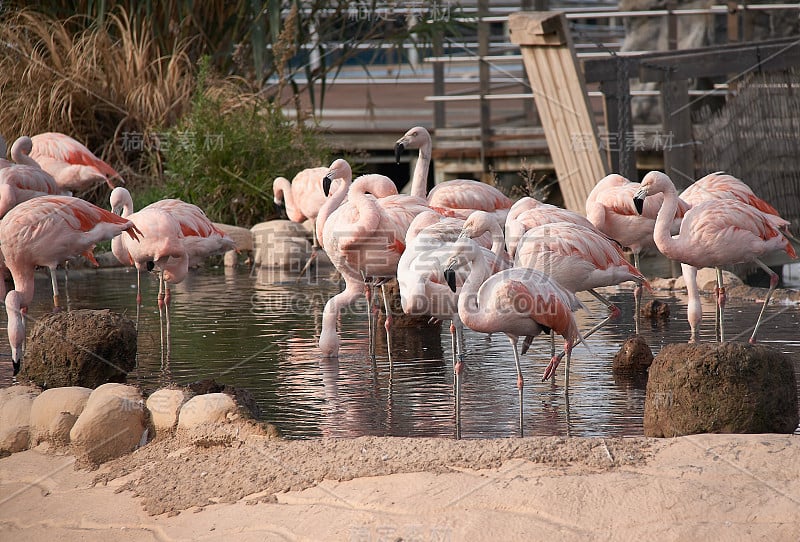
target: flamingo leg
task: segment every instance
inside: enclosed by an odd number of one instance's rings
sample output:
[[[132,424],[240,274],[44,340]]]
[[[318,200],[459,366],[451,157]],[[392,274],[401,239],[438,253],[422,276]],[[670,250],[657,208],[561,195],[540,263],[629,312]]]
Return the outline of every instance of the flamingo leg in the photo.
[[[719,342],[724,342],[724,309],[726,302],[726,297],[722,274],[722,270],[720,268],[716,268],[717,282],[717,308],[719,316]]]
[[[454,395],[455,399],[455,413],[456,439],[461,439],[461,395],[460,391],[461,385],[461,374],[463,371],[463,353],[459,337],[461,330],[461,325],[457,315],[454,315],[450,327],[453,350]],[[460,340],[463,342],[463,335]]]
[[[56,267],[54,266],[49,268],[53,293],[54,312],[57,312],[61,310],[60,304],[60,300],[58,287],[58,283],[56,273]]]
[[[138,268],[136,269],[137,275],[137,293],[136,297],[137,309],[137,311],[142,302],[141,287],[141,272]]]
[[[519,400],[519,436],[524,437],[523,420],[523,393],[524,381],[522,375],[520,359],[519,353],[517,347],[518,338],[509,336],[509,340],[511,343],[513,351],[517,373],[517,384]]]
[[[300,271],[298,276],[295,282],[299,282],[306,272],[310,267],[313,261],[317,258],[318,248],[318,243],[315,231],[312,231],[312,248],[309,257],[303,267]]]
[[[766,296],[751,336],[749,340],[750,345],[756,343],[756,337],[758,329],[762,321],[765,310],[776,287],[779,281],[778,275],[767,266],[759,259],[755,259],[754,262],[768,273],[770,277],[770,287]]]
[[[642,287],[639,283],[634,287],[633,294],[634,294],[635,308],[634,320],[635,324],[635,333],[638,335],[640,332],[640,312],[642,297]],[[637,270],[640,270],[640,260],[638,252],[634,252],[634,265]]]
[[[163,280],[160,272],[158,276],[159,288],[157,302],[159,313],[160,334],[161,356],[161,365],[163,370],[165,363],[165,355],[166,349],[165,345],[166,341],[166,336],[164,326],[165,319],[163,314],[164,310],[164,305]]]
[[[368,333],[369,341],[368,340],[369,347],[369,356],[374,362],[375,358],[375,326],[373,318],[374,314],[373,309],[373,292],[371,283],[367,282],[364,276],[365,284],[365,295],[367,302]]]
[[[390,371],[391,373],[393,360],[392,356],[391,335],[391,327],[393,322],[393,318],[390,305],[385,287],[385,280],[381,285],[382,294],[386,315],[384,327],[386,332],[387,348],[388,356],[390,367]]]

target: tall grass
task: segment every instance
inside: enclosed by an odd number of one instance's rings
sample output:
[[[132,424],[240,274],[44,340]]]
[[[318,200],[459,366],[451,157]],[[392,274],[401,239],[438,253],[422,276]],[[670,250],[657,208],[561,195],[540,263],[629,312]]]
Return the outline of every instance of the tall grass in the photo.
[[[7,13],[0,22],[0,39],[6,46],[0,60],[0,124],[7,139],[43,131],[59,131],[75,136],[101,157],[115,164],[128,163],[132,158],[119,142],[124,132],[146,133],[155,127],[173,124],[184,112],[189,103],[193,87],[193,65],[187,53],[188,41],[175,41],[169,54],[164,56],[154,40],[148,19],[131,20],[124,11],[108,15],[102,24],[88,25],[78,17],[65,20],[57,20],[29,10]],[[76,27],[86,29],[75,32]]]

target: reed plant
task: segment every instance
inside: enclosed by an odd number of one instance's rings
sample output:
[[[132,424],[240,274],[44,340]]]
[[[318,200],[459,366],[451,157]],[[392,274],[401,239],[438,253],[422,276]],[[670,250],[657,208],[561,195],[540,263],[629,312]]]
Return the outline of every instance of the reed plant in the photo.
[[[136,162],[136,151],[120,144],[124,133],[146,133],[154,127],[172,124],[182,115],[189,104],[193,86],[193,65],[187,53],[188,41],[176,41],[168,55],[164,55],[153,40],[149,21],[143,18],[133,22],[124,11],[108,15],[102,25],[88,25],[78,17],[60,21],[30,10],[22,10],[5,14],[0,21],[0,39],[5,45],[5,52],[0,57],[0,125],[7,139],[47,131],[58,131],[73,135],[99,156],[116,165]],[[75,32],[76,27],[85,29]]]

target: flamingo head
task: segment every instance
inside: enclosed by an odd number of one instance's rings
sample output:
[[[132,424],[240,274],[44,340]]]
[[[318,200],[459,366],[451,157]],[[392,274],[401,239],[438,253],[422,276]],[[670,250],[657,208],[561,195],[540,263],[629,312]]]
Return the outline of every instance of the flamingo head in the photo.
[[[668,192],[674,193],[676,190],[674,185],[670,178],[665,173],[658,171],[651,171],[644,176],[641,182],[640,188],[634,196],[634,204],[639,214],[643,213],[644,202],[644,198],[649,195]]]
[[[426,145],[430,145],[431,138],[429,132],[423,127],[417,126],[410,129],[405,135],[396,141],[394,148],[396,163],[400,164],[400,158],[405,149],[409,149],[420,148]]]

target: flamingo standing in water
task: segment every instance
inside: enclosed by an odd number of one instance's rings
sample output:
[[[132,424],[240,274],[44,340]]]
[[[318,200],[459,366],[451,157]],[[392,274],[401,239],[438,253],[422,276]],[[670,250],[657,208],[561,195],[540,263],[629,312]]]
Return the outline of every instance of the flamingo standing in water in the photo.
[[[442,182],[437,185],[427,194],[427,178],[431,160],[432,143],[430,134],[424,127],[418,126],[409,130],[394,144],[395,156],[397,163],[405,149],[419,149],[419,157],[413,173],[411,185],[411,195],[427,199],[429,206],[447,215],[465,219],[475,210],[482,210],[496,214],[499,221],[503,223],[513,202],[495,187],[476,180],[458,179]]]
[[[324,357],[338,357],[339,341],[336,325],[341,308],[353,302],[361,293],[365,281],[376,281],[381,284],[387,279],[395,277],[400,256],[403,252],[405,235],[413,218],[420,213],[430,209],[424,200],[417,197],[397,194],[384,197],[375,197],[383,191],[373,185],[380,184],[379,176],[370,175],[360,177],[353,182],[348,191],[347,201],[343,203],[325,219],[322,235],[322,244],[332,262],[345,280],[345,290],[328,300],[324,310],[319,345]],[[383,297],[387,312],[385,324],[390,363],[391,359],[390,329],[392,318],[385,289],[382,284]],[[329,174],[323,180],[325,191],[329,191],[333,176]],[[317,228],[321,224],[318,215]]]
[[[214,225],[198,206],[176,199],[158,200],[134,214],[132,198],[128,190],[122,187],[117,187],[111,192],[110,203],[113,211],[124,218],[128,218],[145,231],[152,227],[152,233],[145,235],[145,241],[133,249],[136,255],[130,254],[126,257],[125,250],[132,251],[130,243],[123,239],[116,242],[115,256],[122,263],[131,265],[135,262],[152,262],[150,270],[155,266],[162,270],[160,285],[159,300],[167,304],[170,300],[169,284],[180,283],[185,277],[189,267],[198,266],[206,257],[236,249],[234,241],[226,234]],[[137,290],[137,302],[142,301]],[[112,252],[115,248],[115,241],[112,241]],[[163,292],[161,281],[165,283]],[[144,216],[142,211],[149,211]],[[149,219],[152,224],[145,224]]]
[[[37,266],[49,267],[53,290],[54,305],[59,308],[59,297],[55,270],[59,264],[77,255],[83,255],[96,265],[92,251],[96,243],[110,239],[125,231],[136,240],[138,231],[132,222],[83,200],[69,196],[50,196],[33,198],[14,207],[0,222],[0,243],[5,261],[14,281],[15,289],[20,292],[23,308],[27,307],[33,298],[34,286],[34,271]]]
[[[719,292],[717,299],[720,322],[720,341],[724,341],[723,315],[725,300],[721,266],[735,263],[754,262],[770,275],[770,286],[749,341],[755,343],[764,312],[778,281],[778,276],[758,258],[772,251],[783,250],[792,258],[797,257],[794,249],[781,230],[786,227],[787,222],[779,217],[761,212],[755,207],[734,199],[714,199],[696,204],[683,217],[678,235],[670,235],[670,226],[676,215],[679,204],[677,192],[670,178],[662,172],[651,171],[644,178],[634,200],[637,210],[642,208],[646,197],[656,194],[663,194],[663,202],[659,211],[654,233],[655,245],[667,257],[696,268],[707,267],[716,267]],[[696,338],[696,328],[701,317],[695,314],[690,316],[690,323],[696,319],[691,338]],[[696,289],[696,277],[690,277],[693,281],[692,287]]]
[[[748,185],[737,178],[719,171],[707,175],[696,181],[680,194],[680,198],[693,206],[703,202],[724,199],[738,200],[765,213],[779,217],[778,211],[767,202],[755,195]],[[697,283],[697,268],[681,262],[682,273],[687,286],[687,295],[688,299],[687,316],[691,329],[690,342],[696,342],[698,338],[697,333],[702,317],[702,311],[699,290]],[[720,290],[718,285],[715,292],[717,299],[717,305],[715,313],[715,334],[720,320],[720,307],[725,305],[724,289]],[[789,238],[794,238],[788,230],[789,221],[785,221],[785,226],[780,228],[782,233]],[[722,299],[720,304],[720,295]]]
[[[520,435],[523,435],[523,380],[517,343],[520,336],[534,337],[543,331],[553,329],[565,339],[567,374],[565,386],[568,387],[568,370],[572,348],[579,337],[578,330],[573,311],[581,305],[574,295],[545,274],[535,269],[521,268],[512,268],[493,274],[480,255],[477,244],[469,238],[461,238],[456,243],[451,257],[444,271],[445,278],[451,290],[456,291],[456,269],[466,264],[470,264],[470,272],[461,289],[458,301],[458,314],[463,324],[475,331],[486,333],[502,332],[507,336],[512,346],[517,373],[517,385],[519,396],[519,411]],[[559,360],[553,356],[545,372],[545,379],[558,367]]]
[[[90,189],[101,183],[106,183],[112,190],[115,185],[111,182],[111,178],[118,178],[124,182],[121,176],[108,164],[96,156],[82,144],[68,135],[56,132],[46,132],[31,137],[33,145],[29,156],[55,178],[58,185],[64,190],[76,193]]]
[[[608,316],[584,334],[584,339],[605,325],[613,318],[620,314],[620,310],[604,296],[595,291],[595,288],[615,285],[628,281],[633,281],[640,285],[649,286],[645,278],[638,269],[631,265],[617,244],[595,229],[568,222],[555,222],[536,227],[527,231],[520,241],[519,248],[515,257],[515,267],[524,267],[536,269],[545,273],[571,292],[586,291],[606,306],[609,310]]]
[[[526,196],[516,201],[509,211],[505,223],[505,232],[506,246],[510,257],[514,258],[516,253],[518,243],[527,230],[545,224],[555,222],[571,222],[595,230],[594,225],[585,217],[573,211],[539,201],[534,198]]]

